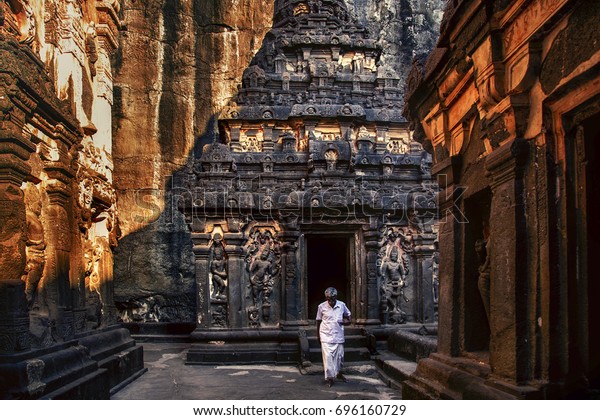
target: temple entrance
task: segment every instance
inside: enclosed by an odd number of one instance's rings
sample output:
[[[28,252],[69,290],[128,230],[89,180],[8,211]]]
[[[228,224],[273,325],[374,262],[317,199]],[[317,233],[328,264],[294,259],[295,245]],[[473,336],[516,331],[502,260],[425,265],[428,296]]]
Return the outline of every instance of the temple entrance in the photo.
[[[307,319],[311,320],[315,319],[318,305],[324,301],[324,292],[327,287],[335,287],[338,291],[339,297],[352,311],[351,302],[349,247],[350,237],[319,235],[306,235],[307,295]]]

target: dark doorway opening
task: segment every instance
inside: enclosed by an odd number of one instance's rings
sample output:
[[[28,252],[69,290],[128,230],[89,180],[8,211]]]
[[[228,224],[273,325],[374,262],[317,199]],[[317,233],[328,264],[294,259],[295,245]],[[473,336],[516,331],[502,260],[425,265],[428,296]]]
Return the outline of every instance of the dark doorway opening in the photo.
[[[307,279],[308,319],[314,320],[316,316],[317,308],[320,303],[324,301],[324,292],[327,287],[335,287],[338,291],[338,298],[351,308],[349,284],[350,284],[349,267],[349,239],[345,237],[333,237],[322,235],[307,235],[306,239],[307,265]]]
[[[587,335],[588,339],[588,377],[593,388],[600,390],[600,278],[597,274],[596,259],[600,254],[600,177],[598,169],[600,164],[599,146],[600,142],[600,115],[596,114],[584,123],[584,129],[586,153],[586,199],[587,205],[585,211],[587,230],[586,240],[587,244],[586,271],[588,286],[587,295],[588,303]]]
[[[596,260],[600,254],[600,225],[598,215],[600,211],[600,177],[598,173],[599,158],[598,145],[600,138],[600,115],[596,114],[575,125],[570,133],[571,142],[566,149],[567,169],[566,175],[567,187],[567,230],[568,246],[567,250],[568,272],[568,297],[569,313],[568,317],[569,357],[569,372],[566,384],[571,398],[596,398],[600,391],[600,320],[600,278],[597,274]]]
[[[490,334],[489,312],[490,302],[490,265],[489,261],[490,219],[491,193],[490,189],[484,189],[465,201],[465,213],[469,222],[463,225],[465,229],[464,266],[464,350],[477,356],[483,360],[488,360]]]

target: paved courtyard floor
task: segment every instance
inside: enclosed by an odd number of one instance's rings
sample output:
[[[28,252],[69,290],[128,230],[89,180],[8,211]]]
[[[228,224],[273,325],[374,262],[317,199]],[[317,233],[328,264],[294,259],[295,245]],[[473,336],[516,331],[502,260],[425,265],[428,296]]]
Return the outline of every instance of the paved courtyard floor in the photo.
[[[325,383],[321,365],[315,365],[301,372],[297,365],[237,365],[205,366],[185,365],[185,358],[189,343],[143,343],[145,365],[148,371],[136,380],[113,395],[112,399],[129,400],[176,400],[180,399],[199,400],[394,400],[402,399],[400,392],[385,385],[380,379],[372,362],[348,364],[343,371],[349,382],[337,382],[330,389]]]

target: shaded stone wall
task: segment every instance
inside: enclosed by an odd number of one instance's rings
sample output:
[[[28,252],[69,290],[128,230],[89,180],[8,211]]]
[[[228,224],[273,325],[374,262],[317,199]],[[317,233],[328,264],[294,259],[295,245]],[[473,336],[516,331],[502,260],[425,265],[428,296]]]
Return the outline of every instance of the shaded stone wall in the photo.
[[[600,296],[594,259],[600,251],[598,240],[598,144],[600,104],[598,5],[595,0],[507,0],[501,1],[465,0],[448,2],[440,40],[424,66],[415,65],[410,77],[407,113],[422,131],[415,136],[434,156],[433,172],[440,184],[439,274],[440,290],[438,352],[420,361],[416,372],[404,385],[403,398],[594,398],[600,385],[599,335],[600,313],[596,304]],[[443,378],[461,377],[460,384]]]
[[[123,36],[121,53],[117,60],[115,118],[115,175],[119,204],[127,216],[119,220],[123,238],[115,257],[116,295],[122,319],[129,321],[194,321],[195,315],[194,273],[191,240],[180,213],[174,212],[167,206],[172,174],[186,165],[191,156],[213,137],[216,129],[215,114],[234,93],[243,71],[259,47],[272,19],[273,5],[271,1],[258,0],[192,1],[128,1],[123,2],[123,17],[128,29]]]
[[[129,1],[123,1],[123,19],[127,27],[121,40],[122,47],[116,63],[114,125],[115,184],[121,209],[120,226],[123,236],[115,256],[116,299],[122,319],[129,321],[194,321],[194,269],[190,235],[180,213],[168,207],[172,174],[187,165],[192,157],[199,156],[203,145],[212,140],[216,129],[216,115],[237,90],[243,71],[260,47],[265,33],[269,30],[272,23],[274,0],[166,1]],[[365,22],[390,53],[386,58],[402,77],[406,73],[413,56],[430,48],[439,22],[438,10],[443,0],[399,0],[379,2],[374,0],[360,1],[348,2],[360,20]]]

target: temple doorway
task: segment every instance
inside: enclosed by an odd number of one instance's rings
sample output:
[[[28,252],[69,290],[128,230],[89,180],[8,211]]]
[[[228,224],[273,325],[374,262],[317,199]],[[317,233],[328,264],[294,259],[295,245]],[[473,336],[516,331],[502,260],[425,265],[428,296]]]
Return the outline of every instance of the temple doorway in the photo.
[[[345,302],[352,312],[350,278],[350,255],[349,248],[350,238],[342,236],[331,236],[320,234],[322,235],[306,235],[307,299],[307,317],[310,321],[315,319],[318,305],[324,301],[324,292],[327,287],[333,287],[338,290],[339,300]]]

